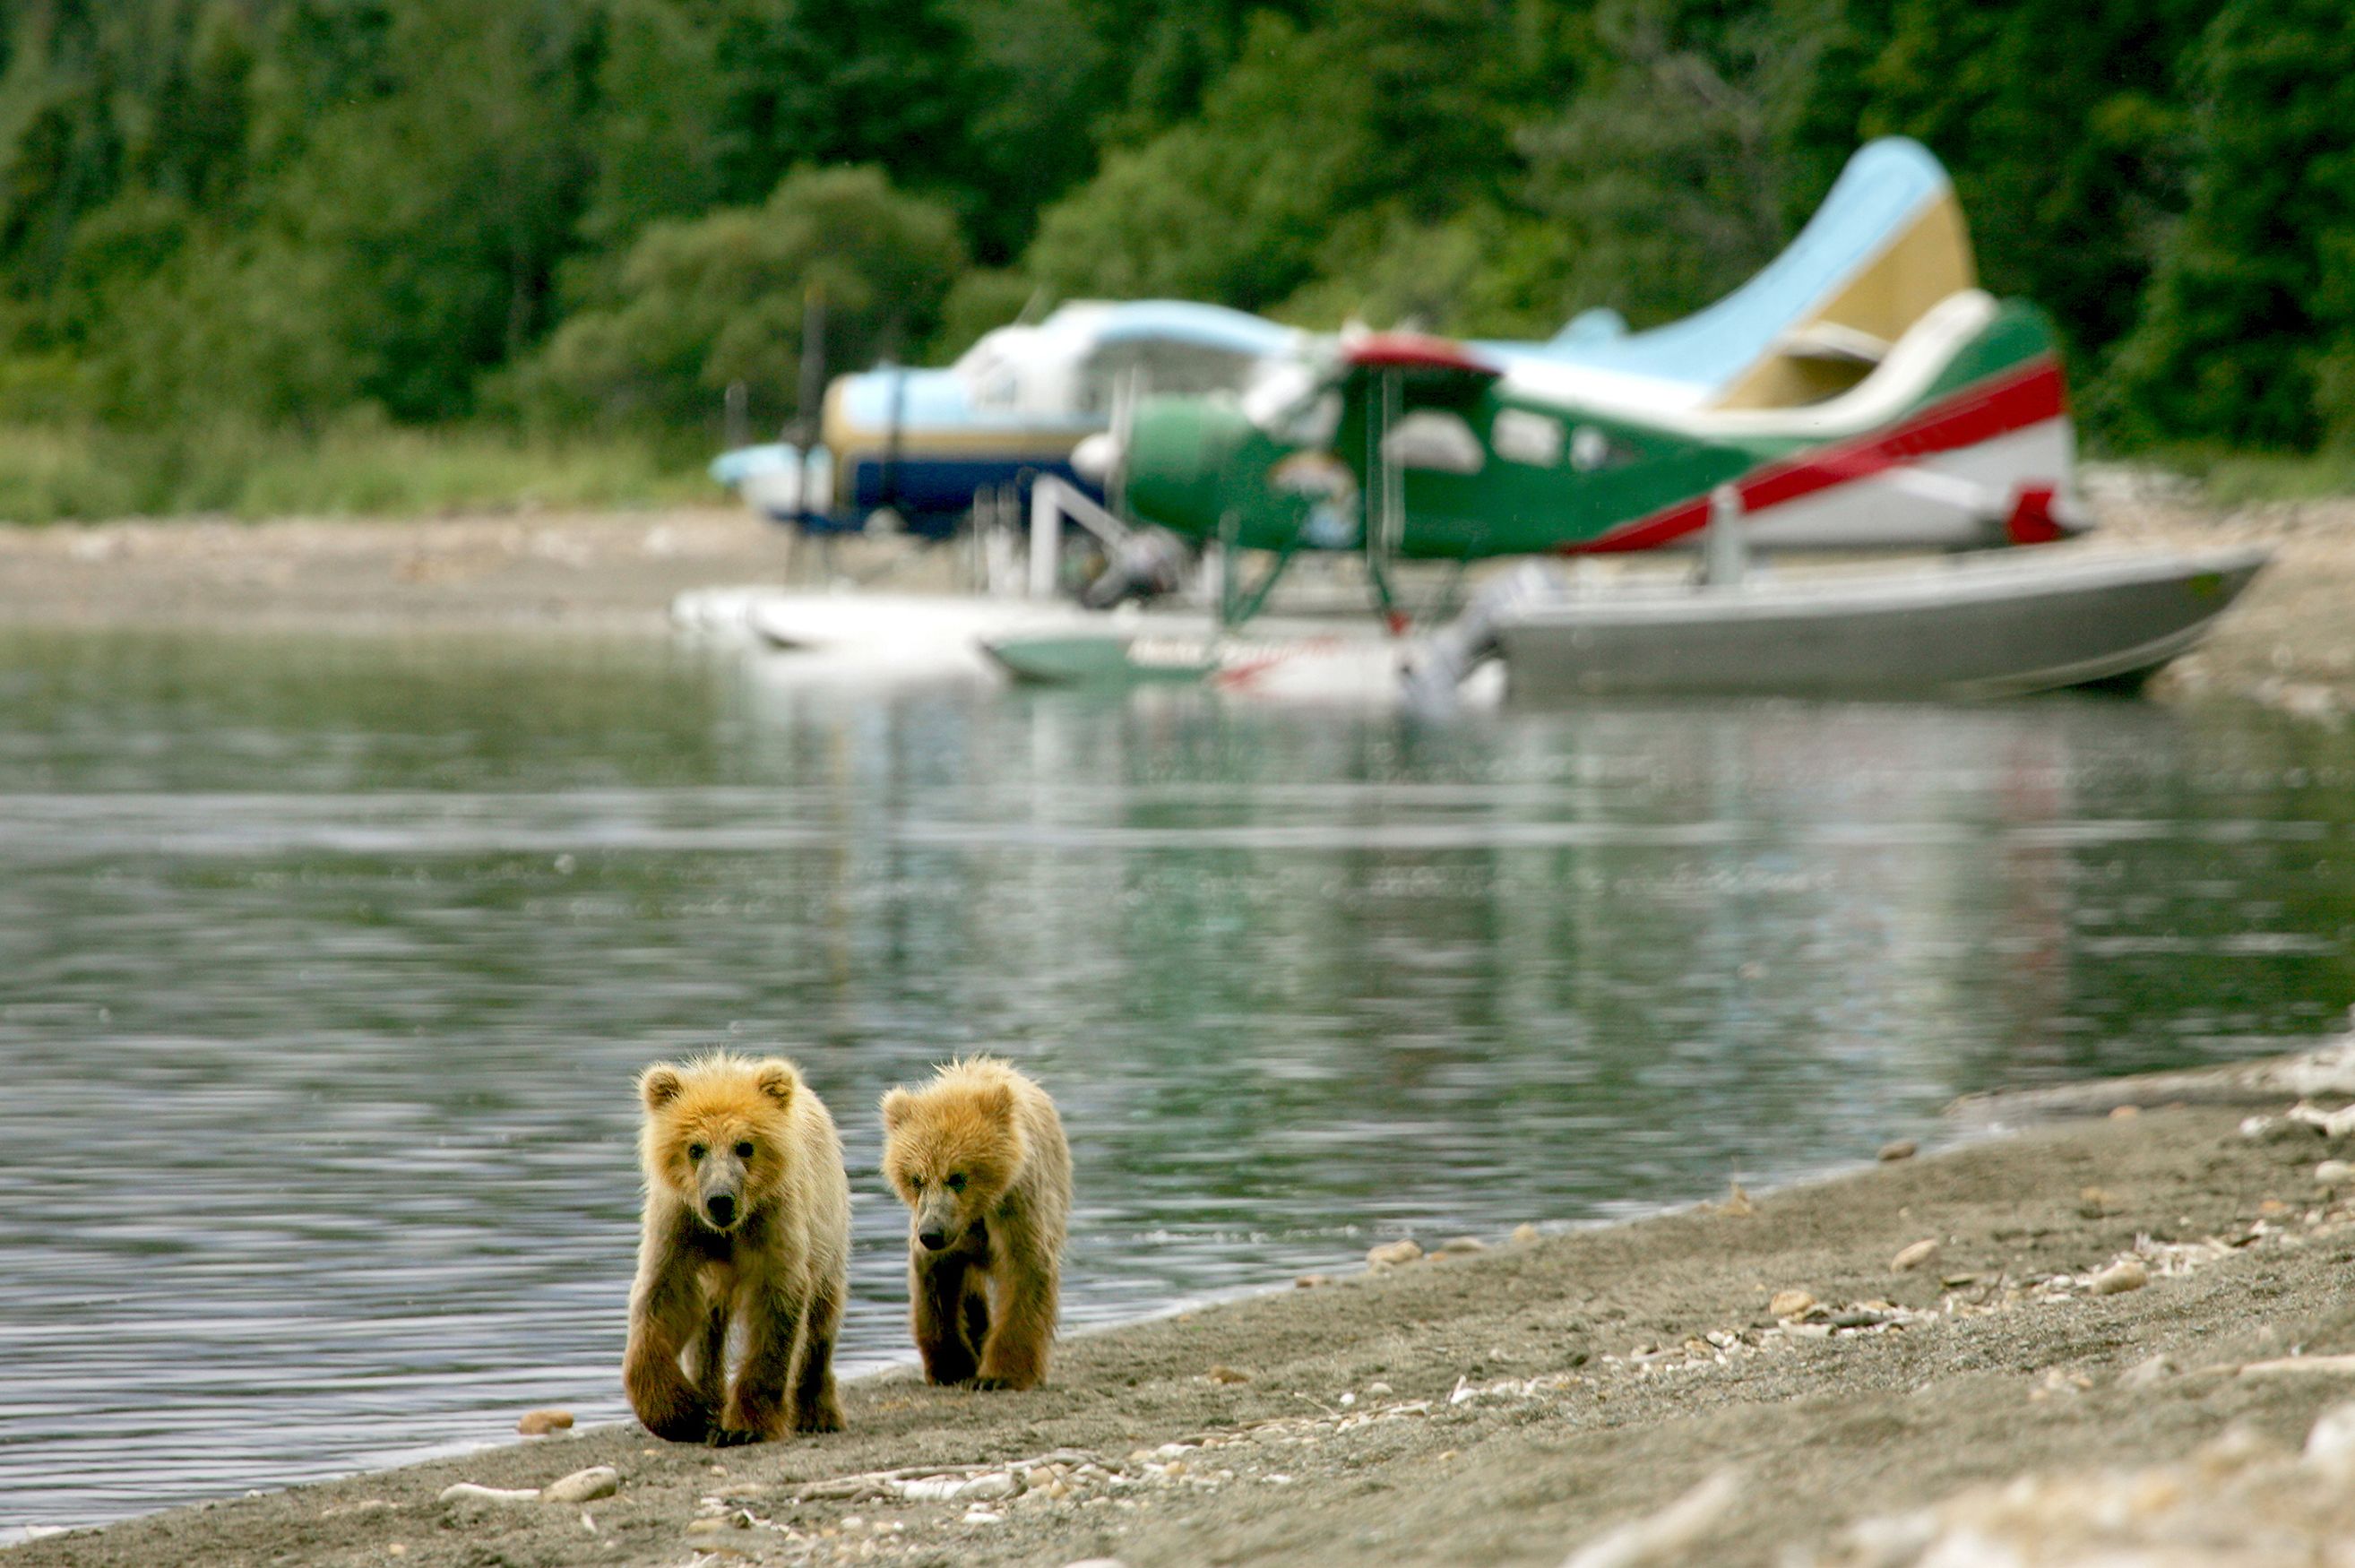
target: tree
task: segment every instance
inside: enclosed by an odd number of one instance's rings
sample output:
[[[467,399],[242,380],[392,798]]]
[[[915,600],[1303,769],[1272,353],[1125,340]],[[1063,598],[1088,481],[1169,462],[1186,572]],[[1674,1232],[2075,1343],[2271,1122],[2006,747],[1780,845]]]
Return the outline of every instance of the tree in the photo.
[[[718,50],[730,75],[723,127],[726,187],[732,201],[757,199],[794,166],[835,163],[870,163],[890,168],[895,184],[964,206],[976,159],[965,130],[975,111],[969,42],[944,0],[729,0],[719,25]]]
[[[2231,0],[2199,43],[2198,162],[2190,209],[2163,256],[2137,325],[2116,357],[2117,394],[2128,432],[2146,439],[2194,437],[2280,448],[2305,448],[2325,434],[2355,442],[2355,32],[2337,0]]]
[[[1786,109],[1813,65],[1811,43],[1757,11],[1733,13],[1694,0],[1604,0],[1594,14],[1595,37],[1588,85],[1563,114],[1520,135],[1529,171],[1520,201],[1543,221],[1523,234],[1508,268],[1518,275],[1501,293],[1556,327],[1574,310],[1608,304],[1641,326],[1684,315],[1734,288],[1774,257],[1788,236]]]
[[[754,414],[767,423],[782,416],[798,375],[805,303],[814,293],[825,302],[828,360],[836,367],[856,366],[919,345],[933,331],[942,302],[966,261],[953,216],[937,204],[895,191],[879,169],[865,167],[797,171],[759,208],[727,209],[698,220],[657,222],[632,248],[607,298],[571,315],[525,376],[524,399],[547,417],[693,428],[708,423],[725,387],[740,379],[755,392]]]
[[[444,420],[469,412],[475,379],[529,347],[549,325],[556,265],[574,238],[581,170],[577,134],[576,37],[559,5],[479,10],[464,0],[408,0],[365,71],[391,73],[385,91],[325,109],[300,136],[271,145],[275,178],[254,206],[196,212],[186,253],[112,293],[110,328],[93,352],[105,410],[120,419],[199,418],[228,411],[314,425],[350,401],[369,401],[400,420]],[[316,90],[281,75],[263,90],[272,115]],[[266,115],[269,135],[292,138],[293,130]]]
[[[1311,281],[1339,219],[1375,197],[1367,181],[1375,156],[1370,130],[1372,89],[1325,37],[1265,16],[1256,19],[1238,63],[1207,96],[1201,116],[1136,148],[1112,153],[1093,180],[1044,214],[1025,266],[1058,295],[1162,296],[1211,300],[1248,310],[1267,308]]]
[[[1789,198],[1799,212],[1813,208],[1858,143],[1882,134],[1910,134],[1932,148],[1953,175],[1988,288],[2033,298],[2054,314],[2075,366],[2090,369],[2132,323],[2144,284],[2168,235],[2167,214],[2181,210],[2190,129],[2178,86],[2178,63],[2218,7],[2219,0],[2035,0],[1990,7],[1958,0],[1842,0],[1805,28],[1823,39],[1823,53],[1792,130],[1794,169]]]
[[[605,15],[602,58],[596,69],[594,110],[587,134],[594,182],[582,223],[583,237],[593,249],[619,251],[654,219],[702,213],[724,199],[721,129],[730,81],[719,62],[717,27],[675,0],[613,0]]]

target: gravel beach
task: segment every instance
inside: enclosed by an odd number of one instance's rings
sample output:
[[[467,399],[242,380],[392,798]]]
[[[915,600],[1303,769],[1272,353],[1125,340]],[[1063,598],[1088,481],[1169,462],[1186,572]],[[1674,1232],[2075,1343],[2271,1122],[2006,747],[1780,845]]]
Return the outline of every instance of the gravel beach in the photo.
[[[633,1425],[542,1437],[467,1456],[47,1537],[7,1552],[16,1568],[144,1568],[157,1563],[375,1564],[1122,1563],[2316,1563],[2355,1531],[2355,1039],[2285,1073],[2243,1068],[2106,1085],[2098,1096],[1975,1100],[1957,1108],[1952,1146],[1827,1180],[1597,1230],[1422,1241],[1424,1257],[1065,1341],[1049,1386],[1022,1395],[931,1388],[899,1371],[847,1386],[847,1433],[724,1453],[658,1443]]]

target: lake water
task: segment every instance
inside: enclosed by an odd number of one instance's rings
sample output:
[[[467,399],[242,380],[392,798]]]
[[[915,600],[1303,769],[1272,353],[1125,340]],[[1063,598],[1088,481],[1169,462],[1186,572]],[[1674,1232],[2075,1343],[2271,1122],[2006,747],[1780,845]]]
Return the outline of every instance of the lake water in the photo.
[[[5,635],[0,654],[0,1538],[497,1442],[530,1405],[614,1420],[634,1230],[632,1075],[647,1060],[718,1042],[785,1049],[845,1126],[858,1233],[846,1369],[906,1358],[900,1211],[877,1179],[877,1096],[954,1051],[1001,1050],[1059,1095],[1080,1171],[1066,1320],[1085,1327],[1352,1262],[1373,1242],[1595,1220],[1863,1159],[1888,1137],[1928,1133],[1956,1092],[2287,1050],[2332,1030],[2355,996],[2355,741],[2328,731],[2119,701],[2058,699],[1990,708],[1660,705],[1479,716],[1442,727],[1367,713],[1239,709],[1171,690],[1126,700],[939,690],[797,689],[768,665],[651,645],[551,641]]]

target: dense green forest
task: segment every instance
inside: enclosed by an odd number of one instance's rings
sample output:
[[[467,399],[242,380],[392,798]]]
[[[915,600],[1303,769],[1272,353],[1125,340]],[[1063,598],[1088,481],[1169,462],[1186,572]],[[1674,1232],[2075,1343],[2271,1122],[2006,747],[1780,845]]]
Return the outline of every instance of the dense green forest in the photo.
[[[470,439],[644,449],[675,464],[717,437],[722,388],[745,381],[762,427],[790,413],[805,293],[827,300],[830,362],[940,358],[1026,307],[1065,297],[1173,295],[1219,301],[1312,325],[1405,320],[1471,334],[1550,333],[1579,307],[1613,304],[1639,325],[1686,312],[1738,282],[1788,240],[1860,140],[1899,132],[1926,142],[1956,176],[1988,287],[2040,300],[2060,319],[2088,433],[2112,450],[2197,445],[2297,452],[2355,443],[2355,25],[2342,0],[0,0],[0,471],[49,469],[51,512],[212,505],[229,470],[284,451],[459,429]],[[0,516],[40,511],[1,477]],[[78,497],[74,463],[117,476]]]

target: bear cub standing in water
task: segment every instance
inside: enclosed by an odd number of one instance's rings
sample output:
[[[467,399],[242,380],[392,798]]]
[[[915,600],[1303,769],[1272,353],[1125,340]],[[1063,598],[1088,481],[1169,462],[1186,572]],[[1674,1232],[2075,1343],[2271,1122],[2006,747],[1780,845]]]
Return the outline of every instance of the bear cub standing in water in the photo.
[[[847,1290],[849,1220],[848,1189],[836,1125],[791,1062],[714,1053],[683,1063],[653,1064],[638,1080],[645,1113],[640,1152],[646,1188],[637,1274],[632,1294],[623,1383],[634,1409],[649,1432],[674,1441],[734,1445],[803,1432],[838,1431],[843,1425],[831,1362]],[[742,1327],[743,1360],[730,1386],[727,1354],[731,1325]]]
[[[910,1241],[911,1313],[914,1335],[930,1381],[992,1389],[1032,1389],[1043,1380],[1058,1313],[1060,1263],[1071,1199],[1071,1166],[1056,1105],[1039,1084],[1000,1060],[975,1058],[950,1063],[919,1091],[894,1088],[882,1100],[885,1175],[911,1211]]]

